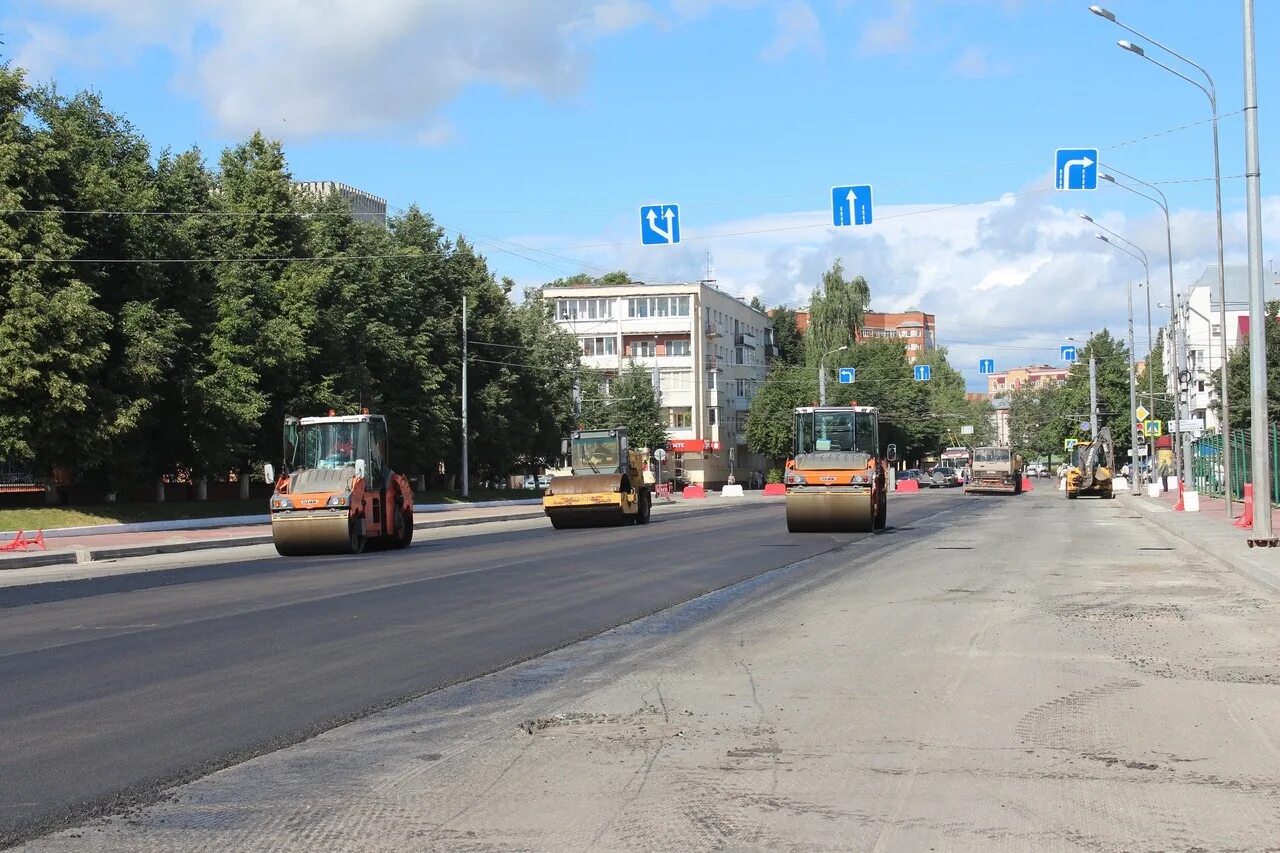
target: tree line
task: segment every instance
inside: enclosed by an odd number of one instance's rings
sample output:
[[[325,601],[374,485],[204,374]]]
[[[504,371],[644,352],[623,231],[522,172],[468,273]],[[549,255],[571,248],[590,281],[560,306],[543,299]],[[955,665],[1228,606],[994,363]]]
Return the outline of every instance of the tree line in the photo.
[[[281,144],[258,134],[221,152],[212,165],[199,149],[154,152],[134,127],[87,91],[66,97],[51,86],[30,86],[19,68],[0,66],[0,460],[26,465],[40,479],[71,476],[84,494],[111,492],[164,477],[223,478],[278,458],[283,416],[371,410],[388,416],[393,467],[411,473],[453,472],[460,452],[461,301],[468,299],[470,445],[476,479],[495,478],[557,454],[561,437],[574,423],[571,381],[578,354],[575,338],[557,329],[538,290],[513,302],[513,281],[495,278],[483,257],[463,238],[449,239],[432,217],[415,206],[390,217],[386,225],[356,221],[341,198],[308,195],[295,188]]]
[[[807,329],[799,331],[794,310],[783,305],[770,311],[778,354],[771,365],[763,387],[752,402],[746,430],[749,446],[774,462],[773,478],[790,452],[793,409],[819,402],[819,365],[827,371],[827,405],[872,405],[880,409],[880,444],[895,443],[903,460],[918,460],[947,446],[976,446],[993,443],[995,436],[990,403],[968,399],[962,375],[949,364],[945,347],[923,351],[914,363],[908,359],[905,343],[897,338],[872,338],[858,340],[871,299],[871,287],[863,276],[848,277],[839,259],[823,276],[811,299]],[[850,386],[836,383],[836,367],[855,367],[857,380]],[[913,364],[930,364],[932,377],[928,382],[916,382]],[[841,347],[849,348],[839,356],[823,357]],[[972,434],[961,430],[972,425]]]

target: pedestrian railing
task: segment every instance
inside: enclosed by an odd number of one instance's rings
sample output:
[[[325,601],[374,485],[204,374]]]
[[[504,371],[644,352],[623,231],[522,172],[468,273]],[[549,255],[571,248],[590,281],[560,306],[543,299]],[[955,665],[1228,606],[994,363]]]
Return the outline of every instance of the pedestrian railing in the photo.
[[[1204,437],[1190,444],[1193,457],[1193,471],[1195,490],[1203,494],[1221,496],[1225,495],[1222,446],[1222,436],[1217,434]],[[1236,429],[1231,432],[1231,452],[1232,492],[1235,500],[1243,500],[1243,485],[1252,480],[1252,439],[1249,431]],[[1280,506],[1280,424],[1271,424],[1268,431],[1269,455],[1271,470],[1271,502]]]

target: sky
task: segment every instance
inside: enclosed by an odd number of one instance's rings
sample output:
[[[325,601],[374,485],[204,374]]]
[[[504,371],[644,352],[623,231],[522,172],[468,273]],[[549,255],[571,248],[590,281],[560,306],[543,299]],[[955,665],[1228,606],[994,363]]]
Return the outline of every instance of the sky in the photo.
[[[1126,285],[1135,283],[1137,351],[1147,350],[1147,297],[1142,263],[1100,242],[1082,212],[1141,247],[1150,258],[1154,326],[1169,315],[1164,215],[1154,203],[1105,183],[1095,192],[1053,190],[1055,149],[1099,148],[1101,163],[1160,186],[1171,203],[1175,286],[1180,292],[1216,258],[1210,102],[1201,90],[1115,44],[1126,38],[1198,81],[1197,71],[1071,0],[237,0],[8,0],[0,6],[3,57],[64,90],[95,89],[160,150],[199,147],[209,160],[258,129],[283,140],[295,179],[342,181],[386,198],[393,213],[415,203],[480,248],[496,273],[529,287],[563,276],[623,269],[647,283],[713,278],[724,291],[801,308],[835,258],[870,282],[873,310],[922,309],[936,314],[939,340],[972,389],[985,389],[977,359],[994,357],[998,368],[1057,361],[1059,344],[1104,328],[1126,334]],[[1242,5],[1234,0],[1114,0],[1106,5],[1120,21],[1198,62],[1219,87],[1226,262],[1245,260]],[[1280,58],[1266,47],[1280,37],[1280,3],[1256,3],[1265,260],[1279,264],[1280,193],[1274,181]],[[832,226],[831,187],[872,184],[874,224],[839,228]],[[641,246],[639,205],[680,204],[680,244]]]

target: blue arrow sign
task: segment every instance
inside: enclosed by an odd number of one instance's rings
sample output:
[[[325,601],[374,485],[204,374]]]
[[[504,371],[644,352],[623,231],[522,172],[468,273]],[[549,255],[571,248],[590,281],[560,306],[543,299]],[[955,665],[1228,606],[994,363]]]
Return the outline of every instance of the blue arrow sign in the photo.
[[[1073,364],[1077,359],[1076,352],[1076,347],[1073,345],[1062,345],[1060,348],[1060,356],[1062,360]]]
[[[914,365],[914,380],[922,382],[931,380],[931,366],[927,364]]]
[[[995,372],[995,364],[994,359],[980,359],[979,364],[979,371],[981,375],[994,374]]]
[[[832,208],[833,222],[834,226],[867,225],[873,222],[872,203],[872,185],[857,185],[832,187]]]
[[[680,242],[679,207],[675,204],[641,205],[640,213],[642,241],[643,245],[653,245],[674,244]]]
[[[838,369],[838,378],[840,384],[851,384],[855,382],[856,378],[856,369],[851,367],[843,367]]]
[[[1055,187],[1059,190],[1093,190],[1097,189],[1098,173],[1098,149],[1056,149],[1056,172]]]

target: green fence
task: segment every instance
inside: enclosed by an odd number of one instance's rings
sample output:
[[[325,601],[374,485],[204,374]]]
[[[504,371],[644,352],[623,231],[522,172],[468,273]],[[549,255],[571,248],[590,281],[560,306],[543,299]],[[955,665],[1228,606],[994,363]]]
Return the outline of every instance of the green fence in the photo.
[[[1222,456],[1222,435],[1208,435],[1192,443],[1194,480],[1196,491],[1205,494],[1219,496],[1224,495]],[[1237,501],[1243,499],[1243,485],[1251,480],[1251,467],[1252,445],[1250,432],[1245,430],[1233,430],[1231,434],[1231,450],[1232,490]],[[1280,505],[1280,424],[1271,424],[1269,430],[1269,454],[1271,470],[1271,499],[1273,504]]]

